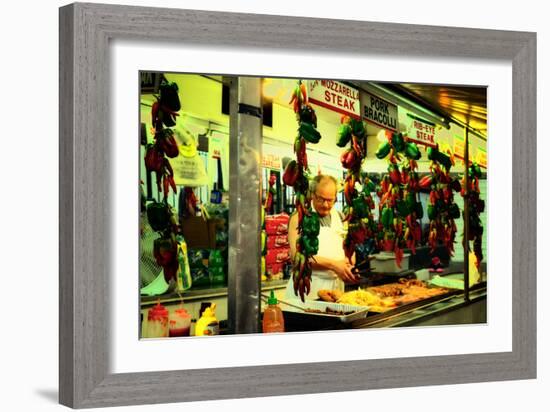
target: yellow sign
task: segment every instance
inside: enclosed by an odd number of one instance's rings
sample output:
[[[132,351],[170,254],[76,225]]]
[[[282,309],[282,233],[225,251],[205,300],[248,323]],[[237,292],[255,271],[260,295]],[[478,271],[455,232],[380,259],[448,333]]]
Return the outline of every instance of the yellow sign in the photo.
[[[478,147],[476,155],[475,160],[479,165],[480,166],[484,168],[487,168],[487,154],[486,150],[480,147]]]
[[[273,154],[263,154],[262,159],[262,166],[266,168],[277,170],[280,170],[281,166],[281,159],[279,155]]]
[[[465,138],[459,135],[454,135],[454,139],[453,152],[455,157],[464,160],[465,142]],[[472,146],[469,142],[469,155],[473,154],[472,153]]]

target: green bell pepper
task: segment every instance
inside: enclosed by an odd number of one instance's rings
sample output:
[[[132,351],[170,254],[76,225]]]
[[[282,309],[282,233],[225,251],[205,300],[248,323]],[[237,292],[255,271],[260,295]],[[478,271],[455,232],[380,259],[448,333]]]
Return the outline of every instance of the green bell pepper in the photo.
[[[320,132],[316,130],[314,126],[310,123],[304,122],[300,122],[299,131],[300,136],[304,138],[307,141],[311,143],[318,143],[321,137],[321,136]]]
[[[369,208],[364,197],[360,196],[352,200],[352,204],[354,215],[359,218],[363,218],[367,216],[368,216]]]
[[[380,145],[379,145],[376,153],[375,154],[378,159],[382,159],[386,157],[389,153],[391,149],[391,146],[389,142],[387,141],[380,143]]]
[[[317,237],[309,237],[305,235],[302,235],[300,239],[301,241],[302,246],[304,255],[308,256],[312,256],[318,253],[319,241]]]
[[[392,136],[392,144],[396,151],[400,152],[404,150],[405,146],[405,142],[402,134],[400,133],[393,133]]]
[[[320,224],[319,217],[317,213],[312,213],[309,215],[304,215],[302,222],[302,233],[307,236],[314,237],[318,236],[320,229]]]
[[[348,124],[343,124],[339,127],[338,131],[337,146],[341,147],[345,147],[349,142],[351,140],[352,134],[352,129],[350,125]]]
[[[169,226],[171,214],[169,208],[168,204],[161,202],[152,202],[147,207],[147,216],[149,224],[154,231],[163,231]]]

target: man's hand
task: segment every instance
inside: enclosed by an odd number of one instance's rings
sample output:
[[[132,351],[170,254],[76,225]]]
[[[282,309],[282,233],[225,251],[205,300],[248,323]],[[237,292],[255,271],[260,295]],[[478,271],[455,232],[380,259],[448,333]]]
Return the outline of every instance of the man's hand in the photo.
[[[335,272],[340,279],[347,283],[358,283],[360,278],[351,272],[353,267],[347,260],[339,260],[333,262],[331,269]]]

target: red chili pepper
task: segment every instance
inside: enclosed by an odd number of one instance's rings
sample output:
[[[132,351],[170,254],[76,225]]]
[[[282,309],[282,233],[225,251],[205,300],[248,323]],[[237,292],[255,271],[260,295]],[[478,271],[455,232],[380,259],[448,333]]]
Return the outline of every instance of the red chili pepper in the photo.
[[[162,186],[161,182],[162,180],[162,176],[160,172],[156,172],[156,179],[157,189],[160,194],[162,191]]]
[[[169,175],[168,177],[169,183],[175,194],[176,192],[177,194],[177,187],[174,180],[173,175]]]
[[[169,184],[168,176],[164,175],[162,179],[163,181],[164,199],[166,200],[168,196],[169,188],[170,182]]]
[[[158,116],[160,104],[159,104],[158,100],[152,104],[151,114],[152,120],[152,124],[155,128],[158,122]]]
[[[401,181],[401,177],[399,171],[398,166],[394,165],[395,164],[390,164],[388,168],[390,181],[394,185],[399,185]]]
[[[395,253],[396,265],[400,268],[401,268],[401,264],[403,257],[403,250],[397,246],[397,243],[399,242],[395,242],[395,246],[394,253]]]
[[[306,148],[306,143],[304,139],[300,137],[299,143],[296,145],[298,146],[297,151],[297,157],[298,163],[305,169],[309,168],[308,167],[308,162]]]
[[[307,92],[306,87],[304,83],[301,83],[300,85],[300,89],[302,97],[302,100],[304,104],[307,104],[308,100],[307,96]]]
[[[294,92],[293,92],[291,96],[291,100],[289,101],[289,105],[292,105],[296,99],[296,96]]]

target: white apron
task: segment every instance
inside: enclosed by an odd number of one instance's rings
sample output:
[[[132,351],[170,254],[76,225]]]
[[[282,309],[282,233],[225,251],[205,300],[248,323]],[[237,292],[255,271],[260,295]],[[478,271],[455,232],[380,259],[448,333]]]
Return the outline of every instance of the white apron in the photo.
[[[330,227],[325,226],[320,228],[319,239],[319,246],[317,255],[336,260],[344,260],[345,256],[342,243],[343,239],[344,229],[338,212],[333,208],[331,211],[331,223]],[[312,270],[311,287],[310,293],[306,297],[307,299],[314,300],[318,299],[318,291],[322,289],[337,290],[344,291],[344,282],[331,270]],[[285,295],[285,299],[299,299],[294,292],[292,275],[287,284]]]

